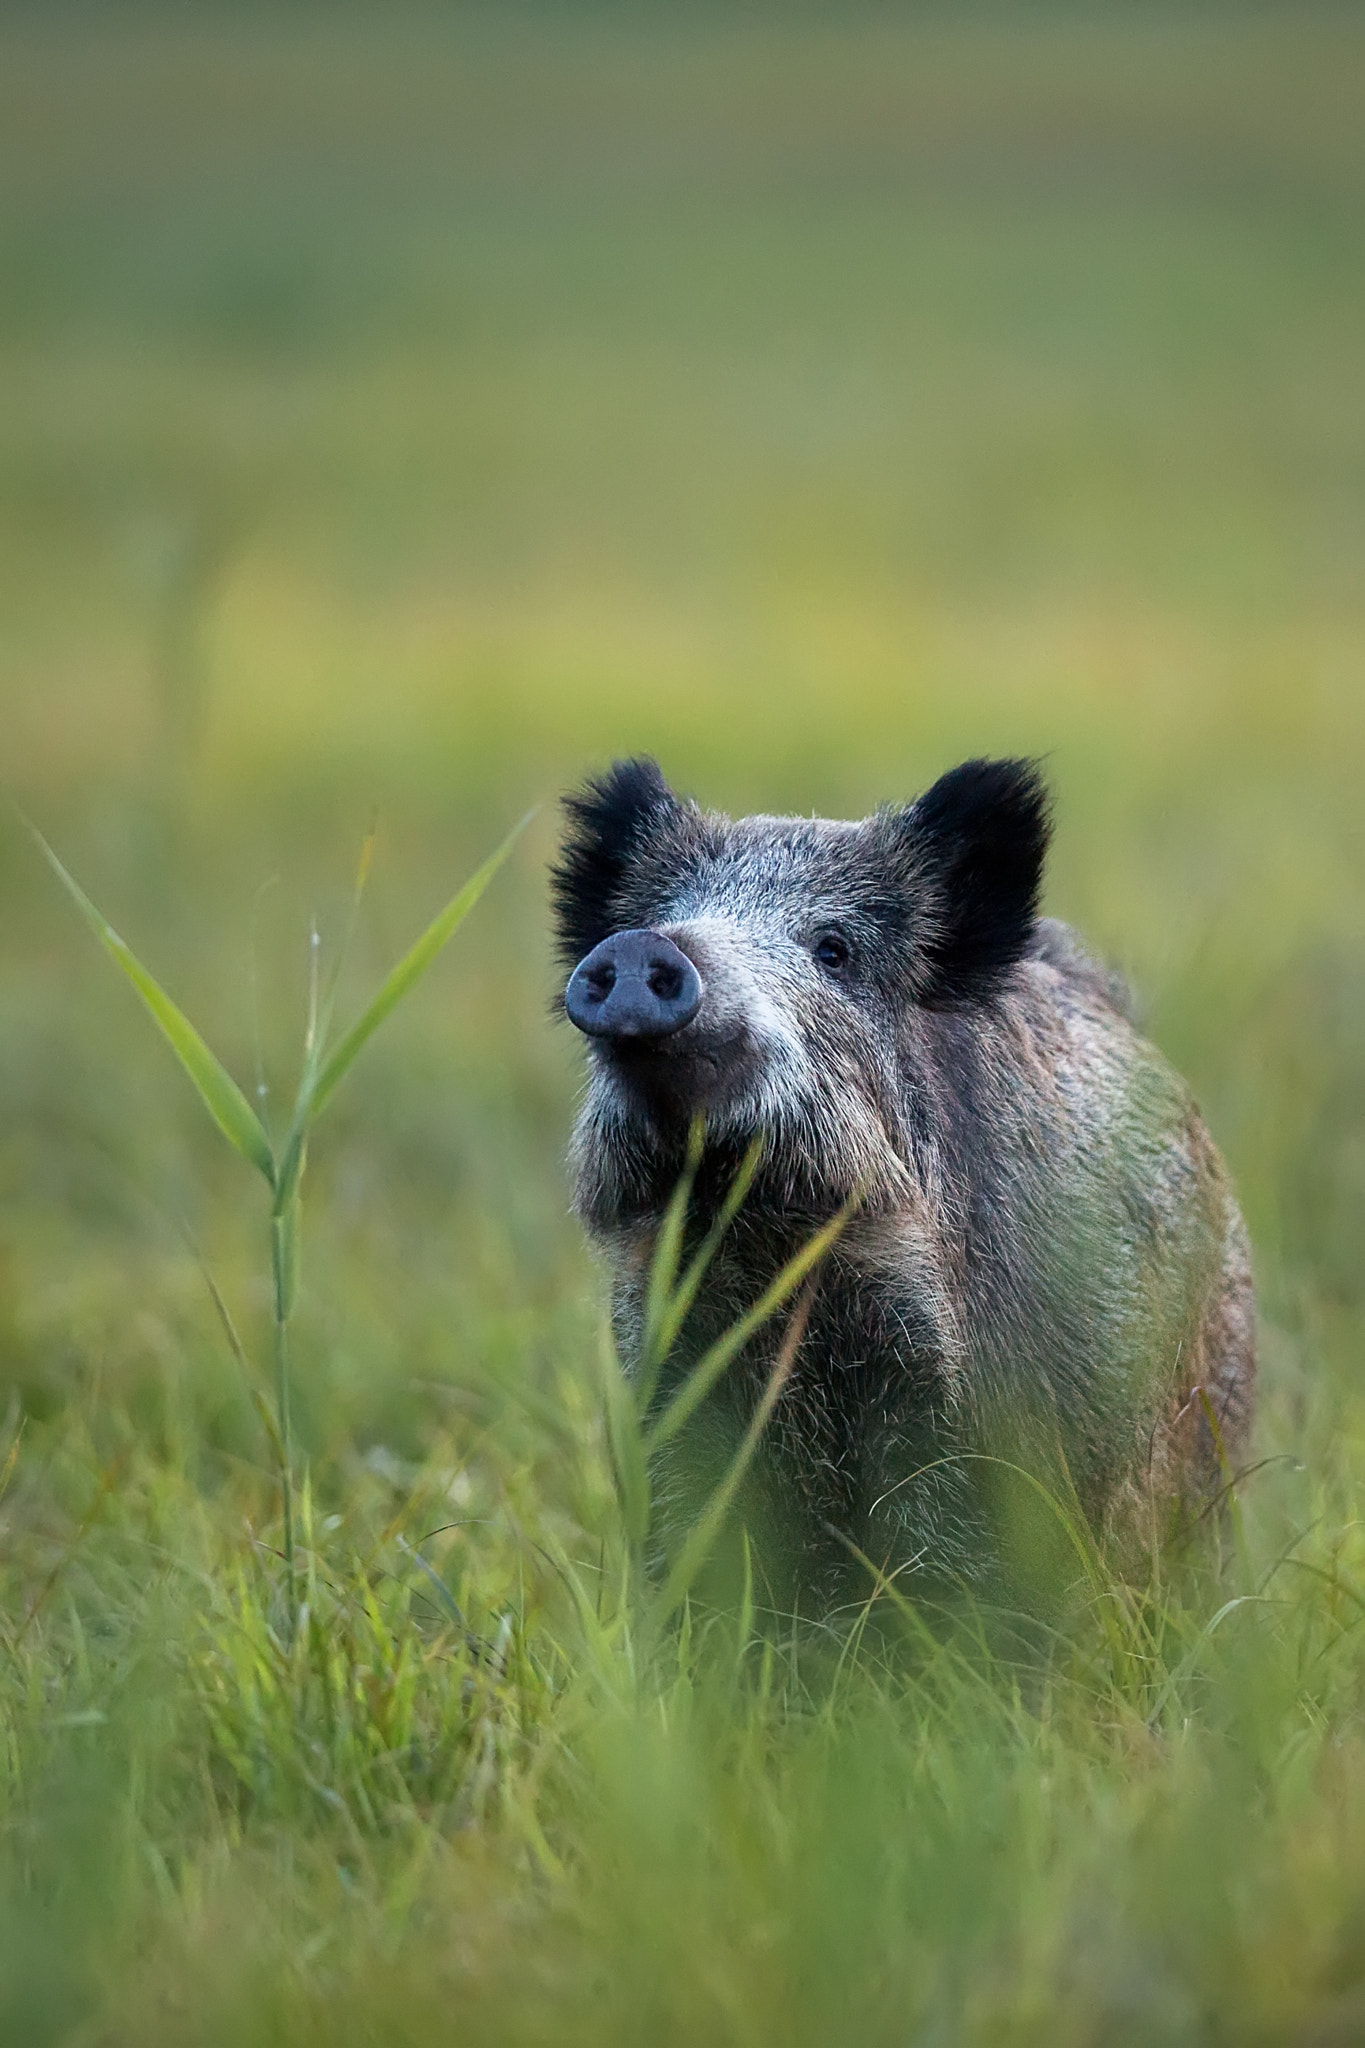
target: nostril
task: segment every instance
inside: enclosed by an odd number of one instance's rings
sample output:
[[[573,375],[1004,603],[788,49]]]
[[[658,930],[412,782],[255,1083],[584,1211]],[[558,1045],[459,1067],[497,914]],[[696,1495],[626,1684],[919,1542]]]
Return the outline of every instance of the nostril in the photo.
[[[656,1042],[680,1031],[694,1018],[702,1002],[703,986],[695,964],[664,935],[647,928],[634,928],[610,935],[579,963],[570,977],[564,993],[564,1010],[571,1022],[592,1037],[620,1041]]]

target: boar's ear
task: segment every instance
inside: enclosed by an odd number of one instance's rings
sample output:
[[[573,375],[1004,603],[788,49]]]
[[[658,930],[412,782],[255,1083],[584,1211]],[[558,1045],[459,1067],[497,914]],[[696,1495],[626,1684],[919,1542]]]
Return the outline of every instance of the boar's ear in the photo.
[[[575,964],[615,928],[614,903],[629,864],[650,826],[679,806],[655,761],[643,757],[615,762],[602,777],[591,779],[582,790],[565,798],[566,831],[558,858],[551,871],[551,890],[559,951],[568,966]]]
[[[946,773],[904,814],[918,873],[927,889],[930,918],[924,942],[925,1000],[951,1002],[989,995],[1027,950],[1033,932],[1050,829],[1048,796],[1037,765],[1029,760],[975,760]]]

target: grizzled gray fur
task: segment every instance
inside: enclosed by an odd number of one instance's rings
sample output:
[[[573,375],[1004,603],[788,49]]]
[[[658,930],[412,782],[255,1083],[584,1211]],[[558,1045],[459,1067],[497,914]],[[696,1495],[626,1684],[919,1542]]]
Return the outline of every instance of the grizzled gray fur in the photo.
[[[855,1550],[906,1588],[1029,1588],[1032,1556],[1055,1548],[1056,1518],[1010,1475],[1022,1463],[1081,1503],[1096,1532],[1122,1546],[1208,1496],[1246,1441],[1254,1381],[1253,1298],[1246,1235],[1223,1165],[1185,1085],[1131,1025],[1123,983],[1092,961],[1069,929],[1036,914],[1049,828],[1046,794],[1032,763],[968,761],[914,802],[854,823],[760,816],[728,820],[675,795],[651,760],[624,761],[572,799],[553,887],[572,1018],[590,1035],[590,1074],[571,1152],[578,1210],[611,1263],[616,1330],[628,1365],[638,1349],[650,1252],[698,1111],[708,1132],[689,1225],[699,1240],[751,1138],[765,1135],[765,1159],[662,1378],[661,1399],[713,1339],[751,1305],[783,1262],[856,1191],[859,1206],[818,1274],[803,1335],[740,1506],[773,1601],[827,1614],[873,1584]],[[734,1364],[657,1477],[667,1541],[731,1458],[770,1372],[788,1322],[775,1317]]]

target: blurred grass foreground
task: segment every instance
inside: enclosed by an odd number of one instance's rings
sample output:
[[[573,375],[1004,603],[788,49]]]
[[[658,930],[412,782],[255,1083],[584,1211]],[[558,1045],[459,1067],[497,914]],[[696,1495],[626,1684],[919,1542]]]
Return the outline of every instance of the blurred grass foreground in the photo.
[[[294,1345],[301,1613],[282,1602],[278,1478],[269,1433],[270,1288],[251,1185],[10,816],[0,824],[0,2041],[7,2044],[573,2042],[1350,2043],[1365,2038],[1365,275],[1365,24],[1304,4],[1000,8],[6,9],[0,21],[0,776],[278,1129],[288,1120],[315,916],[326,962],[338,957],[358,850],[377,814],[374,870],[339,996],[348,1014],[529,804],[539,817],[439,965],[359,1060],[313,1144]],[[741,1615],[650,1631],[603,1441],[599,1287],[569,1216],[562,1164],[578,1054],[553,1025],[543,880],[558,790],[623,749],[655,751],[678,784],[724,807],[858,813],[974,751],[1045,753],[1060,815],[1049,902],[1132,972],[1155,1039],[1190,1077],[1237,1179],[1257,1250],[1263,1383],[1256,1451],[1223,1550],[1198,1576],[1082,1587],[1071,1627],[1026,1670],[948,1644],[896,1658],[857,1644],[815,1683],[792,1640]]]

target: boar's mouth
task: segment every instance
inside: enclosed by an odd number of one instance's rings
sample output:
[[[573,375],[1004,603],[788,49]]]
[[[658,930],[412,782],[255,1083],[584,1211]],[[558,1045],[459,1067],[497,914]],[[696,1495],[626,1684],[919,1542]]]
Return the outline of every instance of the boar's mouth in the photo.
[[[742,1029],[720,1040],[693,1024],[677,1036],[661,1041],[599,1041],[598,1062],[628,1099],[642,1106],[659,1125],[685,1124],[698,1112],[713,1116],[731,1111],[752,1094],[761,1067],[757,1049],[750,1035]]]

